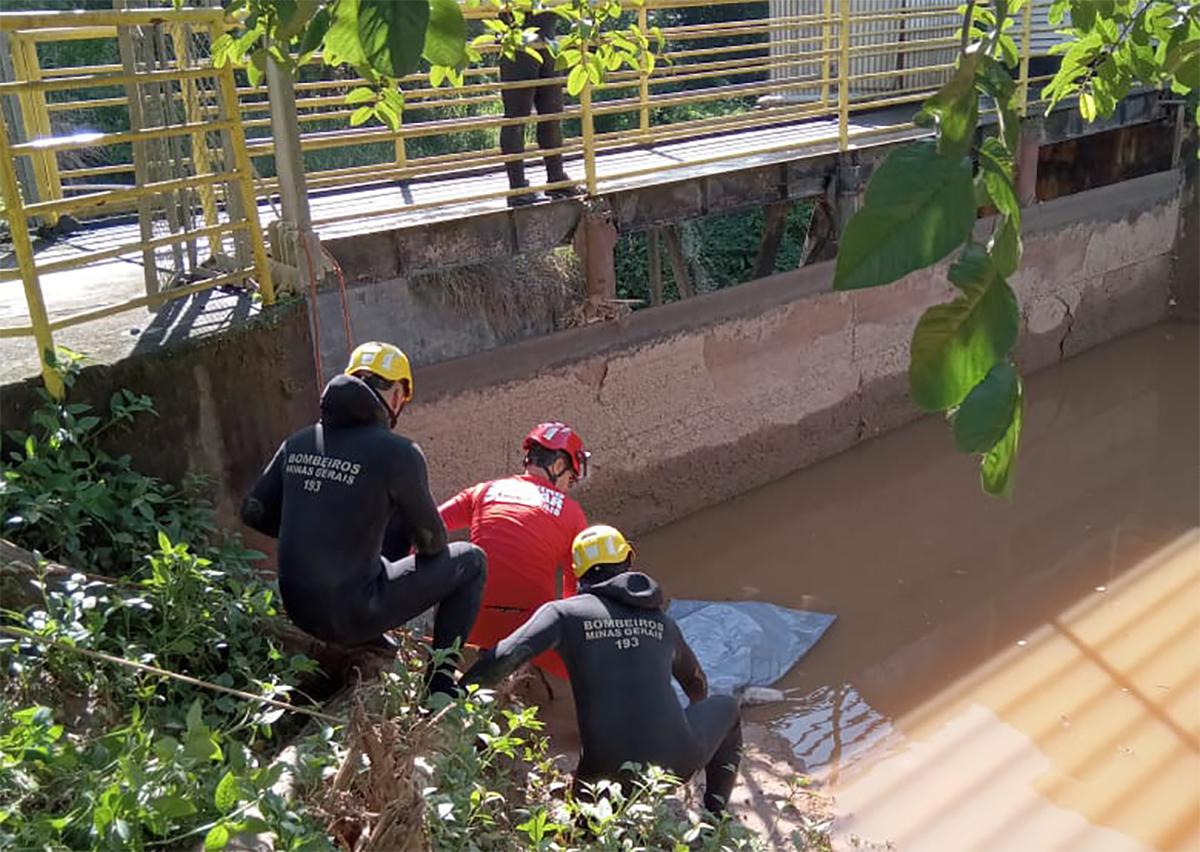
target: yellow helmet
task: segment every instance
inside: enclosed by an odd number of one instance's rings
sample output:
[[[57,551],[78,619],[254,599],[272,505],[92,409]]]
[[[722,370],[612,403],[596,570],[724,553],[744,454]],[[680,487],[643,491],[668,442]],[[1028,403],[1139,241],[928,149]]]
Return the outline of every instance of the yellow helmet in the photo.
[[[635,551],[620,531],[609,525],[594,525],[580,532],[575,538],[572,545],[573,568],[576,578],[582,578],[589,570],[597,565],[621,563]]]
[[[377,375],[388,381],[407,381],[407,388],[404,399],[408,401],[413,397],[413,380],[410,362],[405,353],[397,347],[387,343],[373,341],[359,345],[353,352],[344,373],[350,375],[362,371],[367,371]]]

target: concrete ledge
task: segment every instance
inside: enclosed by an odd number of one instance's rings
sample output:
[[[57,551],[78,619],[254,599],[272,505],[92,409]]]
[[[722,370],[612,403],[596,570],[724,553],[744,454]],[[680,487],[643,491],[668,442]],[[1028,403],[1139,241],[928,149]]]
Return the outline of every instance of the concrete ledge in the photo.
[[[834,261],[829,261],[655,308],[641,310],[619,321],[561,332],[487,352],[430,365],[422,371],[423,399],[437,398],[471,389],[499,384],[538,372],[552,370],[583,358],[641,346],[726,321],[761,314],[774,308],[824,293],[832,295]],[[1023,234],[1029,240],[1072,226],[1079,228],[1100,223],[1116,223],[1158,210],[1158,217],[1177,218],[1181,173],[1170,171],[1041,204],[1025,212]],[[1045,251],[1038,242],[1026,246],[1027,262],[1039,266],[1039,277],[1069,281],[1081,272],[1087,244],[1121,246],[1123,241],[1098,238],[1080,243],[1081,231],[1073,233],[1071,250],[1056,245]],[[1131,246],[1128,252],[1138,256],[1168,252],[1174,237],[1167,221],[1147,222],[1152,244]],[[944,281],[943,264],[933,271],[917,272],[909,278],[924,282]],[[884,294],[890,287],[861,292],[857,298],[867,303],[895,298]],[[991,231],[992,219],[979,222],[976,234],[982,239]]]

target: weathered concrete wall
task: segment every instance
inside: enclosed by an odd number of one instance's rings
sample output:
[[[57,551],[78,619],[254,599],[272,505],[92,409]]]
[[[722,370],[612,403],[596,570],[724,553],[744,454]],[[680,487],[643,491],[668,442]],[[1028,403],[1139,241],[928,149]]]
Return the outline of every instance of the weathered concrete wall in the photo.
[[[304,309],[294,303],[222,334],[84,369],[70,392],[71,401],[92,403],[103,414],[113,393],[123,388],[153,397],[158,417],[141,416],[133,432],[111,432],[106,447],[115,454],[130,453],[138,470],[179,483],[188,474],[206,474],[216,479],[218,503],[224,517],[231,517],[236,501],[277,447],[281,438],[315,415],[317,396],[310,339]],[[0,421],[5,429],[23,428],[31,411],[40,404],[40,378],[4,386],[0,393]]]
[[[1200,161],[1197,157],[1198,147],[1197,129],[1193,126],[1188,129],[1180,160],[1185,172],[1185,180],[1181,203],[1180,228],[1175,249],[1172,276],[1172,316],[1194,322],[1200,321]]]
[[[485,264],[449,265],[444,271],[399,275],[392,271],[386,278],[350,283],[344,292],[333,286],[318,291],[316,313],[324,372],[327,377],[345,364],[347,351],[344,315],[348,315],[355,342],[377,339],[402,341],[414,365],[423,365],[493,349],[506,344],[551,333],[562,327],[567,316],[584,298],[584,275],[577,257],[568,250],[544,251],[528,254],[514,254]],[[339,259],[354,264],[353,256],[343,250]],[[372,244],[364,239],[361,248]],[[373,235],[380,240],[388,235]]]
[[[618,324],[566,333],[430,367],[420,374],[421,398],[404,417],[402,428],[427,448],[434,490],[444,496],[457,487],[513,469],[518,462],[518,440],[532,422],[560,417],[578,425],[595,454],[594,475],[580,494],[591,513],[640,531],[727,498],[848,447],[859,440],[918,416],[906,397],[906,369],[910,334],[923,309],[952,296],[942,268],[917,273],[889,288],[845,294],[831,293],[832,264],[824,264],[636,315]],[[1180,216],[1179,174],[1170,172],[1063,199],[1027,211],[1026,260],[1012,283],[1023,305],[1024,332],[1018,354],[1023,369],[1029,372],[1166,316],[1171,255]]]
[[[942,269],[922,271],[891,287],[845,294],[831,292],[831,262],[632,315],[622,320],[568,331],[425,367],[416,376],[418,399],[402,418],[401,429],[422,443],[430,459],[432,484],[438,498],[468,484],[516,469],[519,439],[533,422],[559,417],[577,424],[595,454],[594,474],[579,493],[589,513],[640,532],[769,481],[918,416],[907,399],[905,373],[911,332],[923,309],[952,295]],[[1169,172],[1050,202],[1026,212],[1024,265],[1012,282],[1022,303],[1024,331],[1018,354],[1023,370],[1032,371],[1166,316],[1172,255],[1180,220],[1180,174]],[[311,347],[303,311],[274,313],[272,326],[187,350],[129,360],[85,376],[80,391],[94,400],[121,386],[155,394],[162,417],[131,438],[144,469],[174,477],[188,471],[216,473],[224,486],[224,505],[231,508],[282,437],[315,415]],[[4,389],[3,419],[7,428],[20,421],[29,393]]]

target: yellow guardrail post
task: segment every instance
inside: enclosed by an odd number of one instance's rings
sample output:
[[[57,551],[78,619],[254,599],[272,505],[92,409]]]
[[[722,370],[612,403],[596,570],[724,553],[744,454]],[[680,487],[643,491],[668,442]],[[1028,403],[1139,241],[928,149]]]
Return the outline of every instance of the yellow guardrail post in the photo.
[[[830,55],[832,44],[831,28],[833,13],[833,0],[824,0],[821,28],[822,71],[821,76],[822,85],[820,91],[821,105],[827,108],[829,101],[829,85],[832,62]]]
[[[38,349],[44,382],[49,393],[56,399],[62,399],[65,392],[61,377],[49,364],[46,354],[54,352],[54,343],[35,263],[33,248],[29,234],[29,224],[16,177],[7,124],[0,117],[0,193],[3,197],[9,222],[14,252],[21,275],[33,334]]]
[[[244,210],[262,299],[265,306],[275,302],[275,294],[260,223],[253,181],[253,167],[247,150],[244,132],[241,124],[238,97],[232,67],[227,65],[219,69],[214,69],[219,85],[219,114],[222,121],[232,120],[229,137],[235,169],[238,175],[236,182]]]
[[[181,23],[169,27],[174,49],[177,68],[195,67],[189,40],[190,26]],[[197,80],[193,79],[182,80],[185,115],[188,124],[201,124],[207,119],[201,108]],[[205,131],[197,130],[191,134],[191,153],[194,172],[200,174],[212,172]],[[198,190],[205,226],[210,228],[219,222],[214,188],[208,184],[202,184]],[[211,254],[219,254],[222,248],[220,236],[214,233],[207,238]]]
[[[45,93],[39,90],[32,89],[21,93],[18,97],[22,112],[26,133],[30,139],[52,135]],[[42,80],[35,39],[14,31],[11,35],[12,58],[16,80],[35,82]],[[56,153],[48,151],[39,153],[31,157],[40,185],[39,197],[48,200],[62,199],[63,194]],[[53,225],[58,221],[58,214],[47,214],[46,224]]]
[[[597,195],[595,138],[594,129],[594,118],[592,110],[592,85],[589,77],[580,94],[581,119],[586,185],[588,195],[593,196]],[[586,64],[588,60],[588,55],[585,44],[582,53],[581,61]]]
[[[849,142],[849,96],[851,25],[851,0],[839,0],[840,10],[839,36],[840,40],[840,55],[838,65],[838,125],[840,150],[847,150]]]
[[[649,95],[649,76],[643,65],[639,73],[639,126],[643,134],[648,133],[650,128]],[[644,36],[648,30],[648,13],[644,2],[638,7],[638,26]]]
[[[1032,9],[1034,0],[1025,0],[1022,22],[1022,38],[1018,85],[1019,97],[1019,114],[1023,119],[1027,114],[1029,82],[1029,65],[1031,49],[1032,25]]]
[[[397,167],[402,168],[407,165],[406,138],[401,133],[403,122],[403,111],[399,116],[399,124],[397,130],[397,135],[395,141],[395,163]]]

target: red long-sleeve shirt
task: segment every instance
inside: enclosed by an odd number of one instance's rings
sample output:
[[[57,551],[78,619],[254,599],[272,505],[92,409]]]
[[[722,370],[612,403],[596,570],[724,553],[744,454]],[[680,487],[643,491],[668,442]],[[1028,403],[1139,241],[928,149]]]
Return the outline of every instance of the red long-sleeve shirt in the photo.
[[[586,518],[579,504],[541,478],[525,474],[482,483],[464,490],[440,506],[439,512],[448,531],[469,528],[471,541],[482,548],[488,556],[488,574],[480,613],[468,641],[489,648],[522,624],[542,603],[576,594],[576,581],[571,565],[571,545],[575,536],[586,527]],[[565,669],[556,654],[550,653],[533,660],[542,669],[565,678]]]

